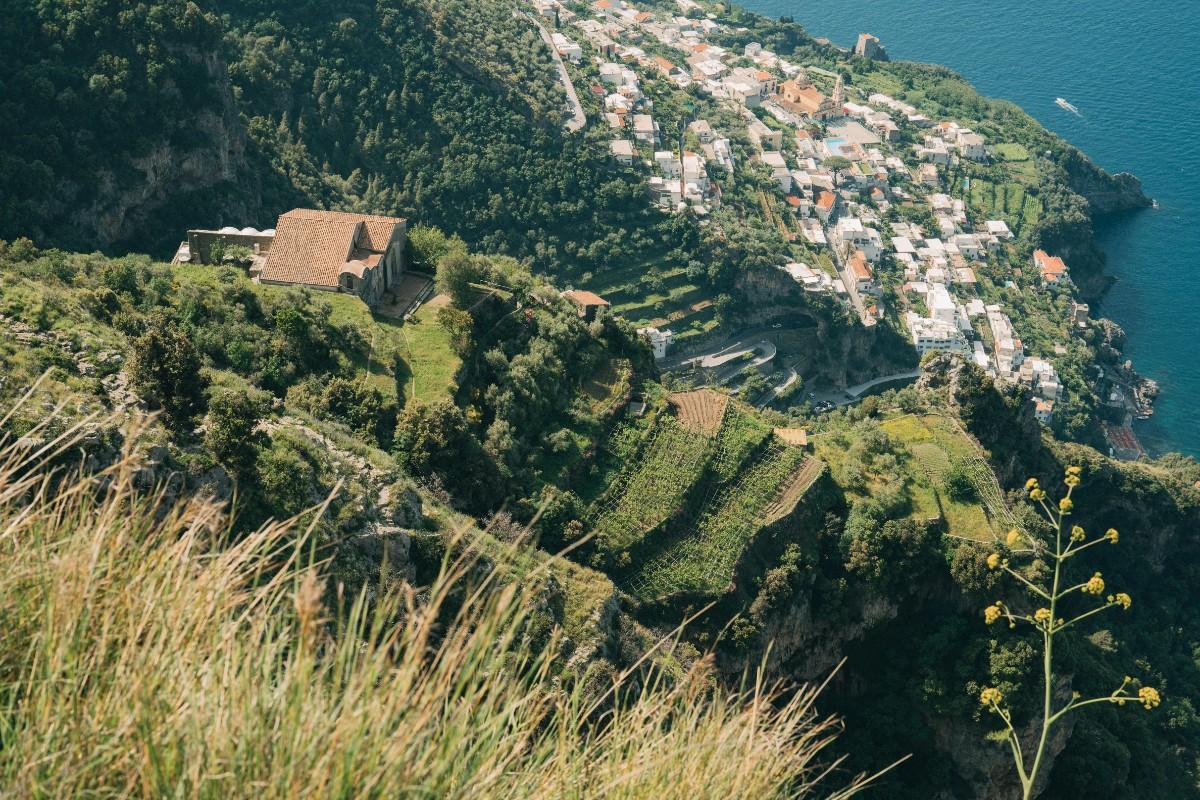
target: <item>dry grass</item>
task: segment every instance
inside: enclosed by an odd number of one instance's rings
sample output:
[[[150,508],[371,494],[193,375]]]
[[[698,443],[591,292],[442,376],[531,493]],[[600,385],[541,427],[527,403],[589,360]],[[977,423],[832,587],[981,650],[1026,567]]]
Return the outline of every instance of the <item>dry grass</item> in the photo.
[[[740,694],[718,690],[703,667],[678,683],[617,684],[601,703],[555,682],[548,659],[522,645],[529,604],[523,585],[500,585],[471,563],[448,563],[434,584],[419,591],[410,587],[370,607],[360,600],[325,596],[319,565],[308,563],[306,535],[281,523],[230,543],[223,509],[199,498],[173,502],[134,490],[135,457],[127,456],[97,476],[67,476],[48,467],[55,452],[70,453],[78,432],[69,432],[36,452],[0,437],[0,740],[0,795],[7,797],[191,797],[684,798],[801,797],[815,795],[838,726],[815,715],[813,689],[783,695],[752,680]],[[821,786],[821,797],[847,797],[855,792]]]

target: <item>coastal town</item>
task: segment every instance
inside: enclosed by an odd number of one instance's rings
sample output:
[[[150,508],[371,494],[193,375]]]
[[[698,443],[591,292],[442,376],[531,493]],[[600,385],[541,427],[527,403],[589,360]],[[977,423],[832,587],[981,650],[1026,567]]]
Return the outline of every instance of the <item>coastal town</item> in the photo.
[[[588,3],[533,0],[536,11],[549,27],[557,53],[601,103],[613,161],[641,172],[653,200],[667,213],[689,213],[703,219],[722,204],[722,186],[738,169],[769,175],[776,192],[759,192],[762,209],[794,246],[796,259],[776,266],[807,292],[826,295],[845,305],[867,327],[891,315],[918,354],[953,352],[973,361],[995,379],[1027,387],[1038,421],[1051,426],[1067,390],[1053,362],[1093,325],[1087,304],[1078,300],[1068,264],[1059,256],[1037,248],[1026,262],[1011,266],[1018,244],[1009,220],[982,216],[970,201],[972,181],[957,168],[964,162],[985,165],[1013,154],[1011,145],[1001,154],[984,136],[954,120],[933,118],[888,94],[848,85],[841,73],[784,59],[754,40],[735,48],[721,45],[745,30],[730,30],[694,0],[678,0],[672,10],[613,0]],[[1153,387],[1098,368],[1109,419],[1104,428],[1114,455],[1134,459],[1144,454],[1129,424],[1150,414]],[[1063,302],[1067,335],[1039,350],[1024,343],[1009,307],[992,292],[982,291],[981,268],[989,274],[988,286],[1044,293]],[[695,110],[675,134],[667,137],[643,84],[666,79],[685,97],[702,97],[714,114]],[[863,32],[853,51],[860,58],[886,59],[886,49],[877,37]],[[661,359],[671,352],[672,331],[658,325],[643,329]]]

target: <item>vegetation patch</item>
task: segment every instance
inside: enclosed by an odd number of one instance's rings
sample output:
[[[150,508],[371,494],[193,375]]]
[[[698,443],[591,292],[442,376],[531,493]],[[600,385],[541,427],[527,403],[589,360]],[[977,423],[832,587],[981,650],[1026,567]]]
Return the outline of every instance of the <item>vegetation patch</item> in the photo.
[[[702,506],[695,525],[687,525],[680,537],[641,565],[627,583],[630,593],[642,600],[653,600],[678,592],[717,594],[723,592],[733,578],[735,566],[746,546],[766,522],[768,509],[778,509],[780,496],[784,489],[793,489],[799,484],[792,481],[805,459],[802,451],[775,441],[744,470],[736,481],[719,491]],[[814,481],[819,471],[811,474]]]

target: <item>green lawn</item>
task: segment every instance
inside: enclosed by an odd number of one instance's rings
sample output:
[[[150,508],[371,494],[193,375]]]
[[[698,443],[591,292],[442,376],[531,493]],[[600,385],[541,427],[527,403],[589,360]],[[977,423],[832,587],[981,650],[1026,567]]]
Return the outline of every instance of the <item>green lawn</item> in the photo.
[[[1028,161],[1030,157],[1028,150],[1022,145],[1018,143],[1003,143],[995,145],[994,150],[998,157],[1007,162],[1021,162]]]
[[[410,372],[404,384],[407,399],[428,403],[452,395],[456,389],[455,376],[461,364],[461,360],[451,348],[449,335],[436,320],[437,310],[446,303],[444,296],[438,296],[421,306],[408,322],[400,324],[387,319],[386,326],[390,329],[397,329],[402,340],[399,352]]]
[[[316,291],[313,298],[331,307],[330,319],[336,325],[357,327],[371,344],[370,356],[356,359],[354,367],[367,376],[367,382],[388,396],[395,397],[400,386],[408,401],[416,400],[427,403],[452,395],[455,389],[454,377],[462,362],[450,346],[449,334],[436,322],[436,311],[447,302],[443,296],[435,297],[420,307],[410,320],[405,322],[373,313],[359,298],[349,294]],[[218,280],[218,267],[180,264],[173,269],[178,280],[214,287]],[[253,284],[254,291],[264,298],[293,291],[293,287]]]
[[[996,527],[983,508],[983,501],[960,502],[950,498],[943,488],[942,479],[953,462],[977,456],[973,444],[948,421],[935,415],[925,416],[908,415],[883,422],[881,426],[894,443],[903,447],[901,462],[907,475],[913,506],[912,517],[922,519],[943,516],[952,535],[979,540],[994,539]]]

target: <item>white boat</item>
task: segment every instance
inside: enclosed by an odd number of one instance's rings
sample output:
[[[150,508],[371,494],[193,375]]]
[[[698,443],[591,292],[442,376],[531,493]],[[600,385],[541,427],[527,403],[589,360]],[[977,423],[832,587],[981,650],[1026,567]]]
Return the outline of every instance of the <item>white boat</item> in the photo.
[[[1063,98],[1060,97],[1055,100],[1056,105],[1072,113],[1079,115],[1080,113],[1078,108]]]

